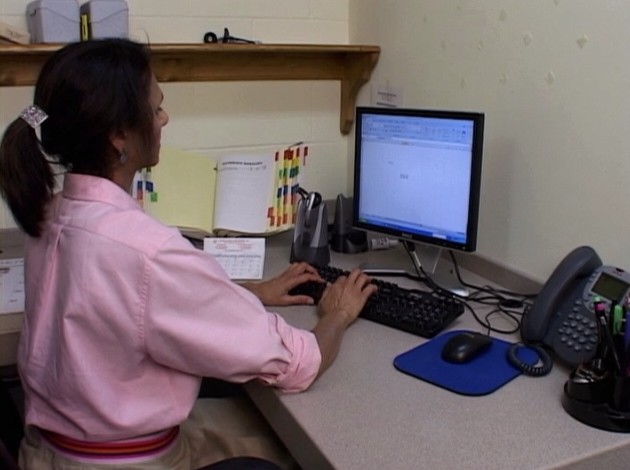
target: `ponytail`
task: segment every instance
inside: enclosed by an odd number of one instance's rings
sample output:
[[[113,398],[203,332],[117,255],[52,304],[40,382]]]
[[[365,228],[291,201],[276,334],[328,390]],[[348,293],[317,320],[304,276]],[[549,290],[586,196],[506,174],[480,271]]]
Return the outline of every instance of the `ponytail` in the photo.
[[[42,151],[34,129],[22,119],[18,118],[10,124],[5,133],[0,144],[0,193],[7,203],[18,225],[28,234],[34,237],[41,236],[43,224],[46,215],[46,207],[52,197],[55,184],[55,177],[49,161]]]

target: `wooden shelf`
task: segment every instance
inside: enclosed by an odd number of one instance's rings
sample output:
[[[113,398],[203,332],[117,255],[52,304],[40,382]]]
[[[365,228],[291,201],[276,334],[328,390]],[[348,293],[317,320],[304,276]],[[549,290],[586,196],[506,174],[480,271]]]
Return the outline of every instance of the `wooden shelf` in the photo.
[[[154,72],[160,82],[246,81],[263,80],[339,80],[341,85],[340,130],[344,135],[349,132],[353,124],[356,99],[359,90],[369,79],[380,55],[380,47],[363,45],[304,45],[196,44],[155,44],[150,46]],[[39,71],[44,62],[60,45],[0,45],[0,87],[34,85]]]

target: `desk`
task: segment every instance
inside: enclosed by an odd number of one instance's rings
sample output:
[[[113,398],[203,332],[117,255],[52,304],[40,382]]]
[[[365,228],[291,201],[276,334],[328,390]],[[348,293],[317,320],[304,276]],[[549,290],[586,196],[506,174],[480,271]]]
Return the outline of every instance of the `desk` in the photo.
[[[542,378],[518,377],[492,394],[480,397],[460,396],[399,372],[391,365],[395,356],[428,340],[360,319],[347,331],[338,359],[306,392],[299,394],[281,394],[273,389],[253,384],[247,386],[248,393],[305,470],[333,468],[340,469],[511,469],[556,468],[588,469],[597,468],[627,468],[630,457],[630,435],[602,431],[577,422],[562,409],[560,398],[569,370],[556,365],[550,375]],[[289,250],[286,244],[270,238],[267,245],[265,276],[279,273],[288,263]],[[315,325],[317,319],[314,307],[290,307],[277,310],[293,325],[309,329]],[[370,261],[396,263],[411,268],[410,262],[402,250],[369,253]],[[368,254],[344,255],[333,252],[331,264],[349,269],[365,260]],[[449,329],[482,329],[468,312],[461,316]],[[475,283],[480,280],[464,273],[465,279]],[[408,281],[395,278],[402,286]],[[502,337],[514,341],[516,337]]]
[[[12,313],[10,314],[0,314],[0,366],[6,366],[15,364],[17,357],[16,358],[23,313]],[[24,234],[17,229],[0,229],[0,259],[24,258]]]

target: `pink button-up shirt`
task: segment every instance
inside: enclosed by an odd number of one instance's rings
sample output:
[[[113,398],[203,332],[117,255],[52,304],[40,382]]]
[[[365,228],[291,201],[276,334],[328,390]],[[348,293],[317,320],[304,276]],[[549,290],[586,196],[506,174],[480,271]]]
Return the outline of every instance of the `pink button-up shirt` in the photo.
[[[26,423],[82,440],[118,440],[146,434],[179,424],[186,418],[196,399],[201,375],[237,382],[257,379],[291,393],[304,390],[314,381],[321,362],[321,355],[313,333],[289,326],[279,315],[267,312],[255,294],[230,281],[222,268],[210,255],[196,249],[173,228],[167,227],[147,215],[127,193],[109,180],[85,175],[67,174],[62,192],[53,200],[43,236],[27,239],[25,273],[26,307],[18,361],[26,397]]]

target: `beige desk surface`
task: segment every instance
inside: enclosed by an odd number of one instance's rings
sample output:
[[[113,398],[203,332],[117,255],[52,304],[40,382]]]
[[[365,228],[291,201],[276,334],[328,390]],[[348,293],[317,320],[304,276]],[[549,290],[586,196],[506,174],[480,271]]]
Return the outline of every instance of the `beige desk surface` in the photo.
[[[307,391],[300,394],[280,394],[274,390],[256,385],[247,386],[249,394],[305,469],[449,469],[630,468],[630,434],[613,433],[592,428],[574,419],[563,410],[560,399],[569,370],[555,366],[550,376],[539,378],[520,376],[490,395],[479,397],[461,396],[398,372],[392,365],[395,356],[428,340],[360,319],[347,331],[337,362]],[[270,238],[267,245],[265,276],[281,272],[288,262],[289,249]],[[317,322],[314,306],[277,309],[291,324],[309,329]],[[394,263],[411,268],[407,256],[401,251],[370,252],[370,261]],[[365,255],[340,255],[333,252],[332,265],[350,268],[365,260]],[[468,312],[449,328],[483,331]],[[470,283],[479,280],[469,277]]]

